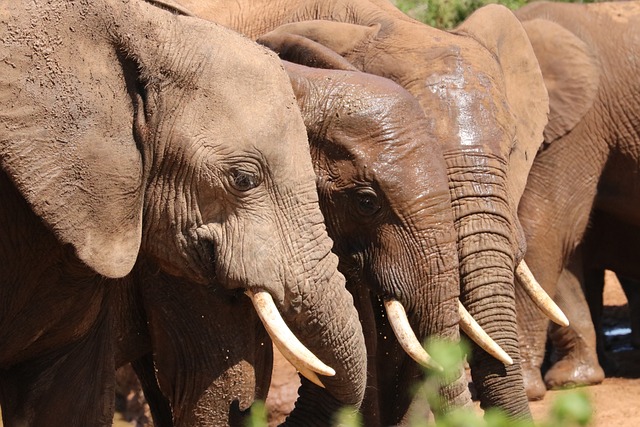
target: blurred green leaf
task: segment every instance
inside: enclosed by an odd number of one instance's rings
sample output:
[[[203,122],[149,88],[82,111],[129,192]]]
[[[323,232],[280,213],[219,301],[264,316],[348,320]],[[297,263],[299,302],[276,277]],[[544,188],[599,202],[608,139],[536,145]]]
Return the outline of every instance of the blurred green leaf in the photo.
[[[355,409],[351,407],[345,407],[340,410],[336,416],[336,422],[334,423],[334,427],[359,427],[363,425],[362,417],[360,413]]]
[[[572,390],[574,391],[564,393],[558,396],[551,407],[549,420],[550,426],[556,427],[565,426],[587,426],[592,420],[592,407],[588,396],[584,390]]]
[[[265,405],[264,401],[255,401],[251,407],[249,416],[245,422],[245,427],[264,427],[268,425],[267,411]]]
[[[471,352],[469,346],[465,341],[461,341],[458,343],[454,343],[442,340],[428,340],[425,346],[426,351],[432,356],[435,361],[443,367],[443,376],[446,377],[457,373],[460,367],[464,362],[465,356]]]

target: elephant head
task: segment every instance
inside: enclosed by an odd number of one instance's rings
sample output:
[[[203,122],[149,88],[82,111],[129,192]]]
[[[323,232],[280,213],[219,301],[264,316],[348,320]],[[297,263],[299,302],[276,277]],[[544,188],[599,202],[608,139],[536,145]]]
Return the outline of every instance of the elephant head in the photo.
[[[441,154],[425,132],[426,120],[414,97],[390,80],[357,71],[327,70],[285,63],[306,125],[317,179],[320,203],[334,247],[363,324],[369,356],[368,386],[363,409],[366,425],[393,425],[400,422],[412,398],[412,390],[404,386],[421,377],[417,364],[407,363],[406,353],[428,367],[436,367],[419,343],[430,335],[452,340],[458,340],[458,278],[454,228],[445,165]],[[464,374],[461,370],[453,383],[442,389],[451,405],[470,403]],[[396,320],[393,308],[397,303],[401,306],[400,310],[408,321]],[[391,390],[396,390],[392,408],[384,402]],[[412,326],[407,331],[401,329],[404,322]]]
[[[320,210],[305,128],[287,76],[274,53],[231,31],[203,20],[173,15],[143,2],[106,0],[84,5],[52,0],[28,8],[21,4],[2,5],[2,47],[0,115],[0,165],[34,212],[62,244],[72,248],[78,259],[104,278],[121,278],[130,274],[136,260],[152,265],[159,275],[175,277],[175,287],[186,281],[206,288],[220,300],[232,298],[254,303],[269,333],[290,355],[291,361],[327,390],[313,392],[328,411],[341,404],[359,405],[364,395],[366,360],[364,341],[351,295],[346,291]],[[157,375],[170,400],[177,401],[184,388],[171,386],[174,380],[162,364]],[[226,333],[235,334],[244,327],[255,328],[254,316],[240,317],[245,323]],[[59,40],[75,40],[72,47]]]

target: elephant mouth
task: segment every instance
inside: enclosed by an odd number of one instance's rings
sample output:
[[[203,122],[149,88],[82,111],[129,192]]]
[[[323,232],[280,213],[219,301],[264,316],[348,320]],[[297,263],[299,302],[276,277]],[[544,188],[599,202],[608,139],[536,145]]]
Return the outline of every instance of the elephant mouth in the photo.
[[[415,334],[409,322],[405,309],[401,302],[393,298],[384,299],[384,305],[389,322],[398,342],[406,353],[414,360],[428,369],[439,371],[443,370],[442,366],[434,360],[424,348]]]
[[[216,282],[217,276],[216,263],[217,259],[215,250],[216,246],[213,232],[205,225],[189,230],[180,240],[187,260],[187,264],[195,277],[191,277],[199,283],[206,285]]]
[[[282,355],[305,377],[310,381],[320,387],[325,388],[317,374],[328,376],[334,376],[336,371],[324,363],[308,349],[299,340],[287,326],[279,312],[270,294],[265,291],[255,291],[247,290],[245,293],[250,299],[258,315],[271,339]]]
[[[389,322],[398,342],[406,353],[415,361],[426,368],[441,371],[442,367],[428,354],[418,339],[410,324],[404,307],[398,299],[388,296],[382,298]],[[545,314],[553,321],[562,326],[568,326],[568,320],[564,314],[538,283],[523,260],[519,264],[515,271],[520,283],[541,310]],[[512,358],[487,334],[466,309],[460,301],[458,301],[459,325],[461,330],[480,347],[499,361],[508,366],[514,363]]]

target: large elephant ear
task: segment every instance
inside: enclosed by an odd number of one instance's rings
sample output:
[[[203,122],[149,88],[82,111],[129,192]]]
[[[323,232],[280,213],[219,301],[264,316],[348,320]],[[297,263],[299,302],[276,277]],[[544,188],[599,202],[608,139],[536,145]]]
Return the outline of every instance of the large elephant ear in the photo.
[[[535,156],[543,141],[543,131],[547,122],[548,104],[548,97],[541,72],[531,44],[521,24],[510,10],[503,6],[492,4],[479,9],[457,28],[453,32],[471,37],[480,43],[493,54],[502,69],[509,108],[516,121],[516,141],[511,152],[507,177],[509,192],[517,206],[525,187],[527,177]]]
[[[114,49],[107,45],[107,37],[96,36],[91,46],[86,35],[78,43],[57,47],[41,58],[32,52],[31,43],[18,45],[6,51],[6,60],[0,63],[0,166],[37,216],[55,235],[62,244],[72,246],[81,260],[99,274],[113,278],[122,277],[132,269],[139,251],[142,231],[142,159],[133,136],[133,102],[125,90],[124,72]],[[32,30],[37,36],[75,40],[84,35],[80,30],[61,25],[53,29],[42,19],[26,26],[38,26]],[[37,67],[46,70],[38,74]],[[45,66],[37,61],[47,61]]]
[[[281,59],[306,66],[316,68],[358,71],[351,63],[334,51],[319,43],[300,35],[278,32],[269,32],[255,40],[277,53]]]
[[[381,28],[381,24],[374,24],[370,26],[322,20],[311,20],[285,24],[258,38],[258,42],[265,45],[278,53],[285,52],[281,58],[311,66],[315,60],[319,68],[354,69],[349,62],[349,54],[358,51],[377,35]],[[356,67],[363,64],[352,64]],[[346,57],[346,61],[338,59]],[[323,67],[323,63],[330,64]]]
[[[600,70],[597,58],[587,44],[570,31],[554,22],[543,19],[534,19],[523,23],[538,60],[549,95],[550,110],[549,115],[549,122],[544,132],[545,142],[550,143],[560,138],[573,129],[590,109],[595,99],[598,89],[600,77]]]
[[[12,118],[29,125],[2,138],[2,145],[0,149],[1,165],[33,210],[54,233],[62,244],[71,244],[80,259],[98,273],[111,278],[123,277],[131,270],[138,254],[141,238],[142,197],[141,192],[141,160],[133,139],[123,140],[104,133],[104,129],[98,124],[76,139],[65,139],[62,135],[47,130],[49,126],[44,116],[30,116],[20,117],[16,114]]]
[[[284,68],[288,75],[295,95],[298,103],[301,109],[306,105],[306,99],[311,90],[311,83],[307,77],[306,72],[309,67],[284,60],[283,63]],[[305,125],[309,128],[309,123],[305,120]]]

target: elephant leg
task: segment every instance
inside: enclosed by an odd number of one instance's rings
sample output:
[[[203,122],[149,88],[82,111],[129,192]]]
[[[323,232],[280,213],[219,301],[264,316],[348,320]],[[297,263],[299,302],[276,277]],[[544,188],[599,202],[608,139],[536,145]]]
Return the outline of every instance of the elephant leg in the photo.
[[[598,384],[604,379],[604,372],[599,364],[596,349],[596,334],[592,320],[588,314],[588,305],[581,284],[581,263],[577,263],[568,268],[564,269],[558,282],[556,301],[569,320],[570,326],[564,328],[551,323],[549,330],[549,337],[554,349],[554,363],[544,376],[544,380],[547,388],[551,389]]]
[[[274,345],[273,350],[274,360],[270,386],[265,404],[268,416],[269,423],[280,425],[293,410],[297,396],[297,392],[301,383],[299,375],[297,371],[278,350]]]
[[[558,280],[573,252],[583,239],[590,217],[597,192],[598,178],[601,174],[607,159],[599,145],[585,143],[583,135],[577,132],[568,134],[561,144],[552,144],[537,155],[527,179],[527,184],[518,208],[518,216],[526,236],[527,246],[525,260],[540,284],[551,297],[555,297]],[[547,391],[539,370],[545,355],[548,322],[521,289],[517,285],[517,313],[523,372],[528,396],[531,400],[542,398]]]
[[[112,344],[114,340],[110,333],[110,326],[103,315],[85,337],[58,350],[19,364],[0,372],[0,401],[4,426],[52,427],[81,426],[93,427],[112,426],[115,406],[115,374],[114,353]]]
[[[517,313],[522,373],[526,395],[529,400],[541,400],[546,393],[547,388],[541,373],[541,368],[545,359],[549,322],[530,298],[522,286],[516,286]],[[559,257],[550,257],[555,262],[547,262],[546,258],[536,256],[535,249],[530,247],[526,258],[530,268],[540,283],[557,283],[563,269]],[[549,295],[555,298],[555,291]],[[534,255],[529,259],[529,255]]]
[[[632,333],[631,332],[632,344],[636,349],[640,348],[640,281],[635,280],[624,276],[618,276],[618,278],[627,298],[628,302],[629,313]]]
[[[151,354],[148,354],[131,363],[132,366],[141,384],[144,394],[150,409],[153,420],[154,427],[172,427],[173,423],[172,410],[169,402],[160,389],[155,373],[153,359]]]

